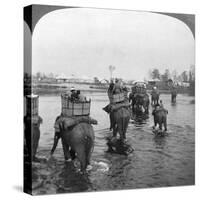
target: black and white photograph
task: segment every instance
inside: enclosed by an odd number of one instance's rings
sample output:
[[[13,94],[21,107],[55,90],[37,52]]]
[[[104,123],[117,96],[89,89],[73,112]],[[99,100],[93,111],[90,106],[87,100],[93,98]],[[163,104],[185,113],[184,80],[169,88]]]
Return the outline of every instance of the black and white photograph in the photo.
[[[195,15],[193,14],[117,9],[109,9],[86,7],[41,5],[36,4],[24,7],[24,75],[23,79],[24,87],[24,192],[34,195],[86,192],[123,190],[145,188],[155,188],[175,186],[187,186],[195,184]]]

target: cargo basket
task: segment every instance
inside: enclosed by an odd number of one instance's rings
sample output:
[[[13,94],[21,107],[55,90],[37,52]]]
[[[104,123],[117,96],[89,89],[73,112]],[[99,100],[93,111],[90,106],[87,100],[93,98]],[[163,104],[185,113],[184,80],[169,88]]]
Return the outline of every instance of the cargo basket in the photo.
[[[25,111],[27,116],[38,116],[39,104],[39,96],[37,95],[32,94],[30,95],[26,95],[26,111]]]
[[[88,101],[71,101],[71,100],[68,94],[62,94],[61,97],[61,103],[62,115],[65,116],[86,116],[90,115],[90,109],[91,103],[91,99]]]
[[[113,94],[109,96],[110,102],[111,103],[117,103],[121,102],[125,100],[125,94],[124,93],[121,93],[117,94]]]

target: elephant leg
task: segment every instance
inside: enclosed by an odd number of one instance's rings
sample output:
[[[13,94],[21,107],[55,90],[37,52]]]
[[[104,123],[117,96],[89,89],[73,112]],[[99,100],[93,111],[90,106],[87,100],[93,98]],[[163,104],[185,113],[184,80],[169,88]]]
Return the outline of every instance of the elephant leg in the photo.
[[[154,117],[154,127],[152,128],[156,128],[157,124],[157,120],[155,119],[155,115]]]
[[[146,106],[145,107],[145,114],[149,114],[149,109],[148,105]]]
[[[152,103],[153,101],[152,105],[155,105],[156,104],[156,100],[153,96]]]
[[[160,121],[159,125],[159,129],[162,130],[162,123]]]
[[[84,146],[80,146],[78,147],[77,147],[76,151],[78,160],[80,161],[81,168],[81,172],[84,173],[85,173],[87,165],[86,158],[86,152]]]
[[[123,136],[125,140],[126,138],[126,134],[129,122],[130,118],[131,117],[127,116],[124,123],[123,130]]]
[[[76,157],[76,152],[72,149],[70,149],[70,155],[72,160],[74,160]]]
[[[112,121],[111,114],[109,114],[110,122],[110,130],[112,130],[113,126],[112,125]]]
[[[92,152],[91,149],[86,153],[86,166],[90,164],[90,160]]]
[[[113,137],[116,137],[117,135],[118,128],[116,123],[115,125],[114,123],[113,130]]]
[[[166,132],[167,130],[167,120],[165,118],[164,123],[164,128]]]
[[[87,137],[86,146],[86,152],[85,150],[86,154],[86,166],[90,164],[90,160],[93,150],[94,146],[94,142],[92,138],[91,137]]]
[[[150,103],[148,99],[147,106],[147,114],[149,114],[149,105]]]
[[[69,150],[69,146],[64,140],[64,138],[61,138],[63,149],[65,160],[67,161],[71,158]]]
[[[134,115],[135,111],[135,104],[132,104],[132,112]]]
[[[113,113],[111,113],[109,114],[110,120],[110,130],[112,130],[114,126],[114,124]]]
[[[124,133],[123,129],[124,125],[124,120],[123,122],[124,118],[122,121],[117,123],[119,135],[120,135],[120,140],[123,141],[124,139]]]
[[[126,120],[123,130],[123,138],[126,139],[126,132],[128,127],[129,119],[126,119]]]

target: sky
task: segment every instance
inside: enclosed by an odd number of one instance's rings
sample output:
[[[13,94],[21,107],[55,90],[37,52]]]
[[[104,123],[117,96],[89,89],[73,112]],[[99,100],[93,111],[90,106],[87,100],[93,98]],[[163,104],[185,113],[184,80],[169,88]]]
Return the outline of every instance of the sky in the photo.
[[[175,70],[179,73],[189,69],[190,65],[194,65],[195,61],[195,42],[192,34],[188,27],[182,22],[174,18],[167,16],[148,12],[136,11],[112,10],[85,8],[76,8],[74,9],[62,9],[49,13],[40,19],[34,30],[32,40],[32,59],[33,73],[40,72],[45,73],[64,74],[68,76],[74,75],[79,77],[81,76],[105,78],[110,78],[109,65],[113,65],[116,69],[113,73],[114,77],[126,79],[141,80],[148,77],[149,69],[158,68],[161,73],[167,68],[171,71]]]

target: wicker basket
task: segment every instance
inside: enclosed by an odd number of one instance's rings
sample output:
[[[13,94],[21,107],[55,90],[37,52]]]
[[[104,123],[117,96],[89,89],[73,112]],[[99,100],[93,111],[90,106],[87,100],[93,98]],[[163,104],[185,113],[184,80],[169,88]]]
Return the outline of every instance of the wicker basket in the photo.
[[[38,95],[30,94],[32,95],[27,95],[26,98],[26,115],[29,116],[38,116],[39,104],[39,97]]]
[[[90,115],[90,112],[91,100],[82,102],[74,101],[76,102],[71,101],[68,94],[62,94],[61,97],[61,103],[62,115],[67,116],[86,116]]]
[[[124,93],[120,93],[118,94],[114,94],[109,96],[110,102],[111,103],[117,103],[121,102],[125,100],[125,94]]]

